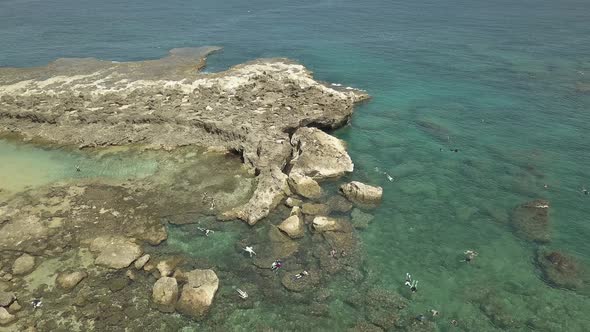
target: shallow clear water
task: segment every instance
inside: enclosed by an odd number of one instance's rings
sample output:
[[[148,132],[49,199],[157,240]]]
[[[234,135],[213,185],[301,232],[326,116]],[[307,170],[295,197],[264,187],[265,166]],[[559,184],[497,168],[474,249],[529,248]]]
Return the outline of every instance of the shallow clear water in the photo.
[[[590,197],[581,194],[581,187],[590,187],[590,146],[587,136],[590,129],[590,3],[581,0],[541,1],[373,1],[202,1],[189,3],[178,1],[36,1],[14,0],[0,2],[0,66],[40,66],[58,57],[89,56],[115,60],[132,60],[161,57],[168,49],[185,46],[218,45],[226,49],[210,58],[208,70],[215,71],[253,58],[281,56],[297,59],[315,71],[319,79],[364,88],[375,98],[358,108],[351,125],[336,133],[347,142],[357,169],[352,178],[384,186],[384,204],[373,212],[377,218],[361,235],[375,283],[401,292],[404,274],[411,271],[422,287],[410,303],[417,314],[433,307],[440,311],[439,330],[450,330],[449,320],[458,319],[461,329],[473,331],[513,330],[590,331],[588,296],[546,286],[533,262],[535,246],[514,236],[508,223],[512,208],[536,197],[551,201],[552,247],[572,253],[589,265]],[[263,305],[255,309],[234,311],[226,326],[254,326],[256,320],[292,323],[294,318],[276,318],[281,309]],[[346,327],[353,312],[335,298],[330,310],[333,326]],[[500,313],[509,313],[517,323],[505,327],[484,313],[491,302]],[[187,250],[198,245],[181,233],[172,232],[171,243]],[[473,265],[460,264],[463,249],[474,248],[481,254]],[[34,156],[53,166],[52,157]],[[57,174],[71,167],[57,164]],[[318,327],[326,329],[330,322],[318,322]],[[395,180],[390,183],[382,172],[390,174]],[[228,234],[227,246],[234,240]]]

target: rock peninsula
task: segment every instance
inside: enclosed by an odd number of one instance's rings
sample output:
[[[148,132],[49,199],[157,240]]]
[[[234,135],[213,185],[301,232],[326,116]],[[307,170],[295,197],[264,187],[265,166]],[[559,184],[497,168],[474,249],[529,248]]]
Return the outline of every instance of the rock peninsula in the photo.
[[[197,145],[234,152],[254,171],[258,179],[258,186],[249,202],[222,214],[225,219],[239,218],[253,224],[263,218],[289,194],[288,173],[292,167],[299,173],[317,179],[335,176],[352,171],[353,166],[341,141],[325,133],[320,129],[334,129],[345,125],[350,120],[354,104],[369,97],[366,93],[350,88],[335,88],[314,80],[312,73],[303,66],[287,59],[262,59],[238,65],[218,73],[203,72],[207,55],[220,49],[214,47],[174,49],[163,59],[134,62],[117,62],[92,59],[59,59],[44,67],[32,68],[0,68],[0,135],[17,135],[26,140],[38,140],[81,148],[139,144],[155,148],[173,149],[180,146]]]

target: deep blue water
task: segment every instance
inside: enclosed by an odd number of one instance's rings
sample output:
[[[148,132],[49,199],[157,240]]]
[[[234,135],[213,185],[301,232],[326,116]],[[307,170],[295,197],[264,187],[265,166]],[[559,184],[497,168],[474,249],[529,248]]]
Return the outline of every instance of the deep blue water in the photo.
[[[356,167],[354,178],[385,187],[384,202],[370,227],[361,234],[377,284],[393,290],[401,289],[405,272],[412,272],[422,283],[421,295],[411,301],[417,313],[434,307],[444,314],[437,326],[442,331],[449,329],[448,321],[455,318],[464,324],[457,327],[466,331],[509,330],[590,331],[590,302],[587,296],[573,291],[552,288],[542,281],[533,259],[537,247],[514,236],[508,223],[512,208],[531,199],[544,198],[551,202],[551,247],[577,256],[583,266],[590,262],[590,197],[582,194],[581,189],[590,185],[590,2],[577,0],[417,1],[235,1],[114,1],[62,0],[46,1],[0,0],[0,66],[41,66],[58,57],[93,57],[115,60],[134,60],[158,58],[174,47],[215,45],[225,49],[210,58],[208,71],[222,70],[228,66],[260,57],[290,57],[313,69],[317,78],[365,89],[375,98],[358,108],[351,125],[336,133],[347,142]],[[480,253],[476,265],[459,264],[462,251],[471,247]],[[499,325],[500,315],[511,315],[514,325]],[[484,310],[492,303],[497,315]],[[396,180],[389,182],[382,172],[390,174]]]

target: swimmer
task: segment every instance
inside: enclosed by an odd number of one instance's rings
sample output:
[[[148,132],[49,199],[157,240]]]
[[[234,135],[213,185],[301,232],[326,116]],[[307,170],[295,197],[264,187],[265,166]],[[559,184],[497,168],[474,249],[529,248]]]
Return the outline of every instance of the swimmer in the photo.
[[[271,266],[271,270],[274,271],[278,271],[278,269],[280,269],[283,265],[282,261],[280,260],[275,260],[272,264]]]
[[[336,258],[337,251],[334,249],[332,249],[329,254],[331,256],[329,257]]]
[[[34,310],[35,310],[41,307],[42,305],[42,301],[39,299],[33,299],[35,300],[31,301],[31,305],[32,305]]]
[[[582,189],[582,193],[585,195],[589,195],[590,194],[588,190],[588,188],[587,190],[584,186]]]
[[[409,286],[407,287],[411,286],[412,281],[411,279],[411,275],[408,273],[406,273],[406,279],[404,285]]]
[[[543,189],[548,189],[548,185],[546,184],[545,183],[543,187],[545,188]]]
[[[252,257],[252,255],[256,255],[256,251],[255,253],[252,246],[246,246],[243,250],[249,253],[250,257]]]
[[[198,230],[204,233],[207,238],[209,235],[214,233],[214,231],[212,230],[199,227],[197,227]]]
[[[305,276],[309,275],[310,274],[306,271],[304,271],[300,273],[295,275],[294,278],[296,280],[298,280],[304,277]]]
[[[417,286],[418,282],[417,280],[413,280],[415,281],[411,284],[410,289],[413,292],[411,293],[416,293],[417,291]]]
[[[404,284],[404,285],[408,286],[413,293],[417,292],[417,287],[418,281],[416,280],[412,280],[411,275],[408,273],[406,273],[406,280]]]
[[[469,263],[473,260],[474,260],[474,258],[478,256],[478,253],[476,251],[472,250],[466,250],[465,252],[464,250],[465,259],[462,261]]]
[[[432,316],[432,317],[436,317],[440,314],[439,313],[437,310],[433,309],[431,309],[430,312]]]
[[[450,324],[453,326],[458,326],[458,321],[454,319],[450,321]]]
[[[344,251],[346,250],[342,250],[340,254],[342,256],[340,257],[344,257],[348,254]]]
[[[81,170],[79,165],[75,165],[76,171],[78,172],[82,171]]]

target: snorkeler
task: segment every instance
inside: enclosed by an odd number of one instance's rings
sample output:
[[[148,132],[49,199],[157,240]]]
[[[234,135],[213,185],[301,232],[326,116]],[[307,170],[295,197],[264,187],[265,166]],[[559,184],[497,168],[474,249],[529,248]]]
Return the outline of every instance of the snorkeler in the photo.
[[[277,260],[276,260],[272,263],[271,268],[272,271],[278,271],[283,265],[282,261],[279,259]]]
[[[475,251],[470,249],[465,251],[464,250],[465,259],[462,261],[469,263],[476,257],[477,257],[478,253]]]
[[[252,257],[252,255],[256,255],[256,251],[255,253],[252,246],[246,246],[243,250],[249,253],[250,257]]]
[[[34,310],[35,310],[41,307],[42,305],[42,301],[39,299],[34,299],[31,301],[31,305],[32,305]]]
[[[304,271],[295,275],[294,274],[294,279],[297,280],[298,280],[304,277],[305,276],[309,275],[309,273],[308,272],[304,270]]]

